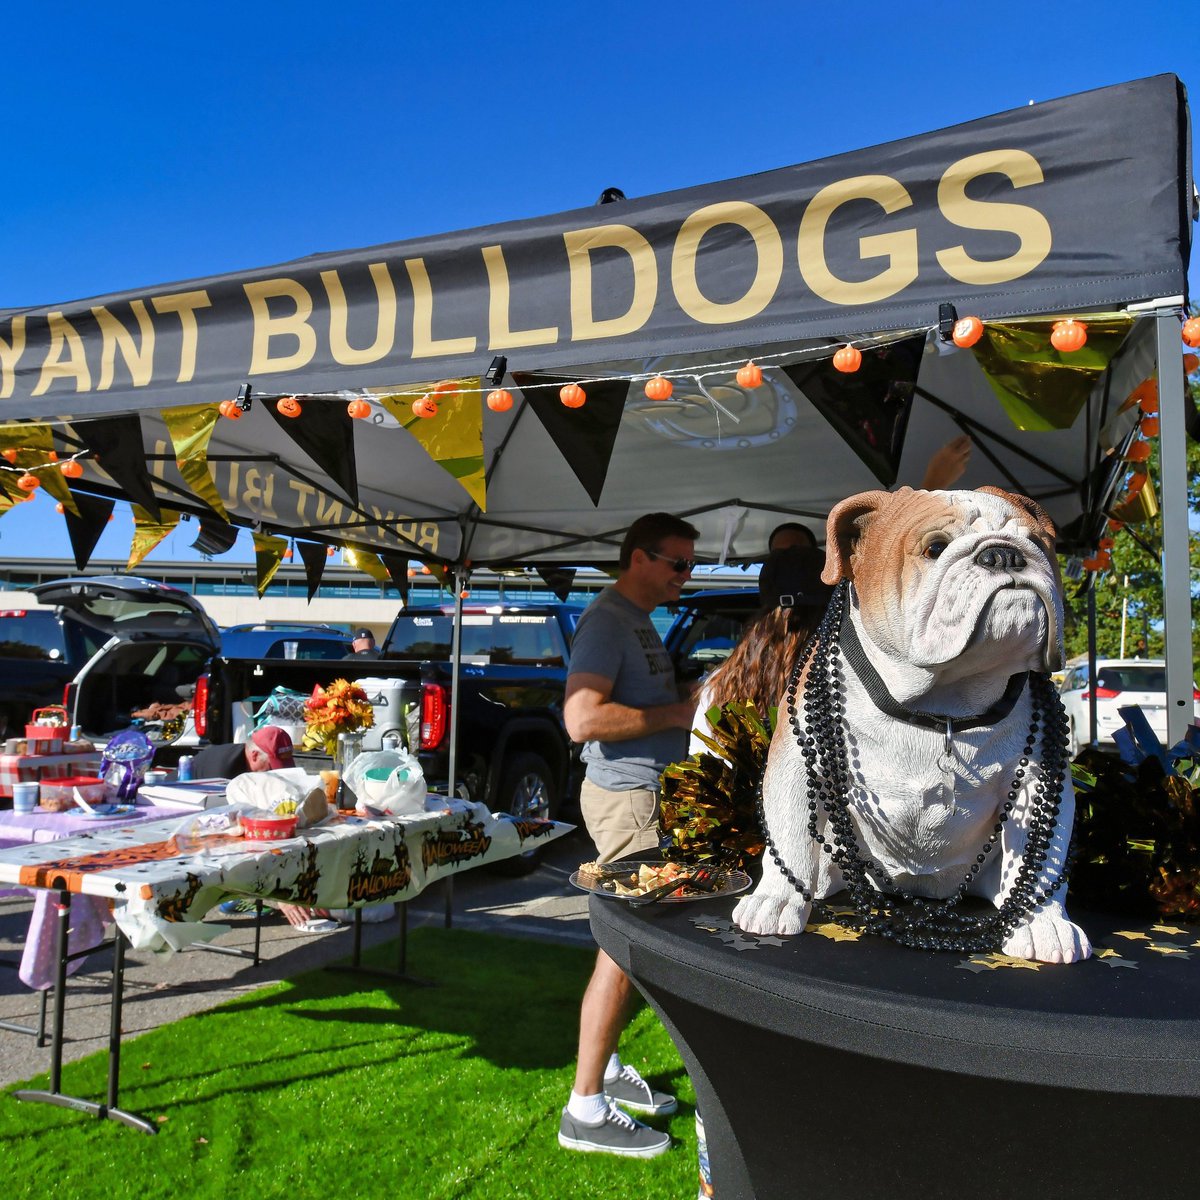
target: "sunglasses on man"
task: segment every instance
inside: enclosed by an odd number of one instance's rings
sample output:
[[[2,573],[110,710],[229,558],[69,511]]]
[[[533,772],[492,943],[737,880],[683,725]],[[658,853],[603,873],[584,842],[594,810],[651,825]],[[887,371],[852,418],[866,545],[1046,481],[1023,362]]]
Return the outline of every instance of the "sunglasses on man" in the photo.
[[[654,560],[666,562],[675,573],[684,573],[691,572],[696,565],[696,559],[680,558],[670,558],[654,550],[642,548],[644,553]]]

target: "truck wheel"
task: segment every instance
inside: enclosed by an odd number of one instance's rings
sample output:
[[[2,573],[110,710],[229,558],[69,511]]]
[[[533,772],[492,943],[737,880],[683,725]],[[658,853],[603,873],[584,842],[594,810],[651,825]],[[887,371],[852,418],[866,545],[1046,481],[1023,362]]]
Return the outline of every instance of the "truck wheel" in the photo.
[[[550,818],[557,812],[558,800],[553,774],[547,762],[539,755],[529,752],[519,752],[506,761],[497,795],[497,810],[519,817]],[[510,876],[522,876],[534,870],[543,857],[545,849],[543,845],[519,855],[494,863],[491,868],[495,873]]]

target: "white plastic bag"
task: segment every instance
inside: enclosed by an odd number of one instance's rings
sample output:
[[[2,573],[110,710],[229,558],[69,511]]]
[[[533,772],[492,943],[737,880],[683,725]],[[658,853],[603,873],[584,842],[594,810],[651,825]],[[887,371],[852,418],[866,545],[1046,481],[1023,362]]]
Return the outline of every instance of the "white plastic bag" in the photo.
[[[346,785],[356,796],[358,811],[363,812],[371,811],[393,815],[407,815],[423,812],[427,790],[421,767],[416,757],[402,750],[382,750],[359,755],[346,770],[344,778]]]

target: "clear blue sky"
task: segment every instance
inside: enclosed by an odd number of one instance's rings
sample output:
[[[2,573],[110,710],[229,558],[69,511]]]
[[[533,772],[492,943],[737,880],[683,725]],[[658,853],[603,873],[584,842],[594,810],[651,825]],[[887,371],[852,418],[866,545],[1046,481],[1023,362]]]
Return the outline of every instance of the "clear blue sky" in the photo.
[[[801,0],[516,3],[505,0],[426,4],[293,0],[289,3],[213,0],[184,7],[130,0],[117,6],[9,5],[3,19],[5,118],[1,144],[0,308],[39,305],[579,207],[614,185],[633,197],[761,171],[920,133],[1038,101],[1169,71],[1180,75],[1200,112],[1199,14],[1194,0],[1097,0],[1077,7],[1013,0],[1002,5],[877,0],[819,5]],[[70,554],[62,520],[43,496],[0,519],[0,556]],[[125,558],[131,531],[128,507],[122,504],[96,555]],[[196,525],[183,525],[151,557],[187,560]],[[1200,296],[1199,254],[1192,256],[1192,293]],[[246,535],[230,558],[251,557]]]

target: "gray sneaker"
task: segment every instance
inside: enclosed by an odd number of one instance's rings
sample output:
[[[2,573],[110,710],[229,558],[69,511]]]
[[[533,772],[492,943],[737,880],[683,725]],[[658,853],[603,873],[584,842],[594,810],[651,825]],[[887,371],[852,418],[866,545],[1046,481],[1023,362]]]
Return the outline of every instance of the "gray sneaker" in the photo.
[[[615,1080],[603,1082],[606,1099],[634,1112],[652,1115],[669,1115],[677,1110],[677,1100],[669,1094],[652,1089],[634,1067],[624,1063]]]
[[[567,1109],[563,1109],[557,1141],[563,1148],[587,1152],[597,1152],[629,1157],[652,1158],[664,1152],[669,1148],[671,1140],[668,1134],[652,1129],[624,1113],[610,1103],[603,1118],[595,1124],[588,1124],[571,1116]]]

